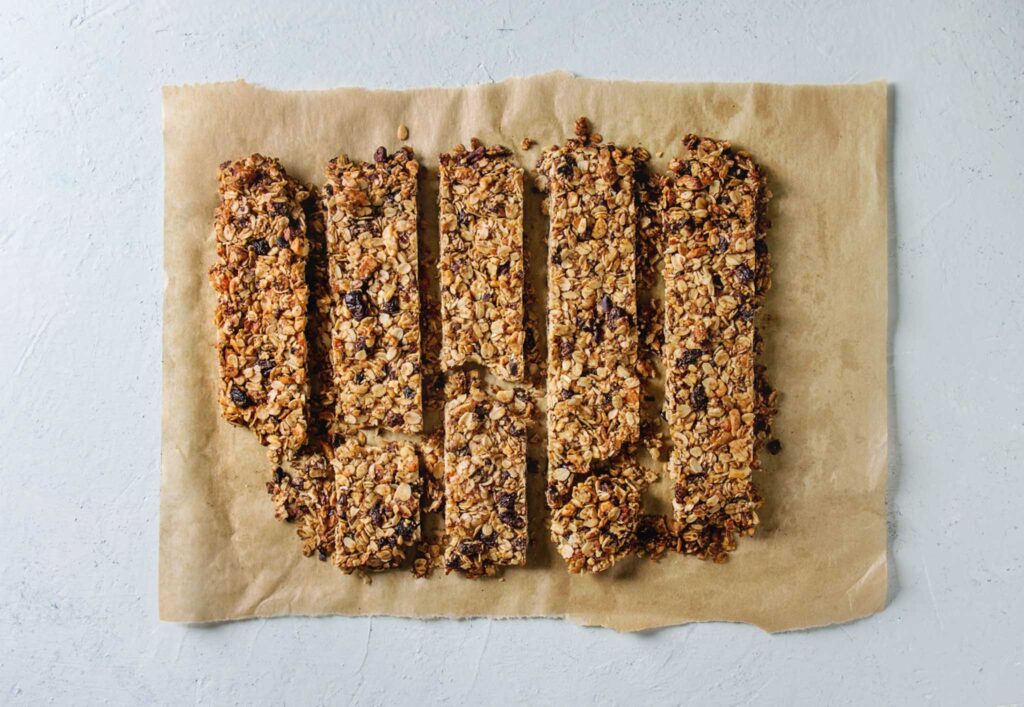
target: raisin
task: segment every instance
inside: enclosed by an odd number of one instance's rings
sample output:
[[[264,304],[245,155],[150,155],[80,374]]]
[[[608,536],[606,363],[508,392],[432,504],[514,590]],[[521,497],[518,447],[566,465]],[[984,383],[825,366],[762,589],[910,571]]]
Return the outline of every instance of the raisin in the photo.
[[[781,442],[777,439],[772,439],[767,443],[766,448],[769,453],[773,455],[777,455],[781,452],[782,448]]]
[[[230,391],[230,397],[233,403],[238,407],[244,409],[253,405],[253,401],[247,393],[236,385],[232,384]]]
[[[607,314],[612,307],[612,302],[609,296],[606,294],[602,296],[599,305],[601,313]]]
[[[466,158],[466,165],[472,165],[485,157],[485,148],[481,145],[474,149]]]
[[[375,151],[374,156],[374,161],[377,163],[382,163],[386,161],[388,157],[387,149],[383,146],[379,146]]]
[[[368,316],[367,307],[364,294],[360,291],[356,290],[348,291],[344,296],[344,301],[352,316],[356,321],[360,321]]]
[[[257,359],[257,364],[263,376],[267,377],[274,368],[276,364],[272,359]]]
[[[560,175],[567,178],[572,176],[576,163],[573,157],[569,155],[564,155],[562,163],[558,167],[556,171]]]
[[[498,276],[502,276],[506,274],[510,271],[510,261],[505,261],[498,266],[496,272]]]
[[[412,399],[416,393],[414,391],[410,386],[405,386],[402,392],[403,396],[407,399]]]
[[[736,269],[736,273],[737,277],[741,283],[749,283],[753,281],[754,277],[753,271],[747,266],[741,263]]]
[[[403,426],[404,420],[403,416],[396,412],[392,412],[386,417],[385,425],[390,428],[399,428]]]
[[[325,550],[326,549],[320,548],[318,550],[318,557],[320,561],[325,561],[328,559],[328,555]]]
[[[262,238],[254,240],[250,243],[250,247],[257,255],[262,256],[269,254],[270,250],[270,246],[266,240]]]
[[[682,366],[687,366],[695,363],[702,357],[702,352],[700,349],[692,348],[684,351],[680,359]]]
[[[514,377],[518,375],[519,369],[518,363],[512,360],[509,364],[509,370],[510,374]]]
[[[290,476],[284,471],[282,467],[277,467],[274,472],[275,482],[279,484],[286,480],[290,480]]]
[[[403,540],[408,540],[414,535],[415,525],[410,518],[403,518],[397,525],[395,529],[396,534]]]
[[[698,382],[691,391],[690,398],[691,407],[698,412],[702,412],[707,409],[708,403],[707,393],[702,383]]]
[[[457,225],[461,227],[465,227],[469,223],[470,219],[463,210],[459,209],[456,213],[456,217]]]
[[[558,346],[559,352],[562,358],[567,358],[573,353],[573,344],[567,337],[561,337],[558,342]]]
[[[395,295],[383,305],[382,309],[385,313],[392,314],[397,313],[400,309],[400,303],[399,299],[397,295]]]
[[[282,235],[277,237],[276,242],[277,246],[281,248],[288,248],[289,246],[288,240]]]
[[[376,526],[380,526],[383,518],[380,504],[376,504],[371,508],[367,514],[372,523]]]
[[[288,205],[284,202],[275,202],[273,205],[273,213],[276,215],[287,215],[288,211]]]

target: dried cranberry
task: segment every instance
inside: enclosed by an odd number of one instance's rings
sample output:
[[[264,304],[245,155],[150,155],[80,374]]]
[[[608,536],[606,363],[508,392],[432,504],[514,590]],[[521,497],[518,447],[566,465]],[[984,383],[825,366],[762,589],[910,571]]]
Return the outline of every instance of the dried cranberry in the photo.
[[[352,316],[356,321],[360,321],[368,316],[367,307],[365,296],[360,290],[352,290],[344,294],[344,301]]]

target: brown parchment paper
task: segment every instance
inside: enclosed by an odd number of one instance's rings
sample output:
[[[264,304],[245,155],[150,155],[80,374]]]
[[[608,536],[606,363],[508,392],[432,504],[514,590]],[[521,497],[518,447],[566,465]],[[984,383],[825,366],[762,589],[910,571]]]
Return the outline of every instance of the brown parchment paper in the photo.
[[[846,621],[882,610],[886,598],[887,336],[886,89],[882,83],[825,87],[741,84],[665,84],[594,81],[559,73],[468,88],[383,91],[348,89],[314,92],[278,92],[239,83],[165,88],[165,290],[159,616],[172,621],[205,621],[288,614],[396,615],[412,617],[563,616],[582,623],[629,631],[707,619],[748,622],[775,631]],[[760,528],[722,566],[672,554],[658,563],[635,557],[598,576],[570,576],[548,546],[546,530],[534,527],[528,567],[504,572],[503,581],[442,575],[416,580],[407,570],[374,575],[370,583],[303,556],[292,526],[276,521],[264,485],[272,471],[253,435],[218,418],[212,315],[215,299],[205,274],[213,259],[212,216],[217,199],[217,163],[257,151],[280,158],[293,176],[321,184],[323,164],[341,151],[367,160],[379,144],[394,150],[399,123],[409,126],[408,142],[428,169],[423,188],[429,200],[436,195],[436,154],[474,136],[513,147],[531,170],[540,150],[518,150],[525,135],[545,146],[564,140],[578,115],[587,115],[608,141],[647,146],[660,170],[679,150],[679,138],[688,131],[722,138],[752,152],[769,174],[772,192],[770,245],[775,270],[763,328],[770,379],[780,391],[781,409],[774,428],[784,447],[779,456],[767,456],[758,482],[766,499]],[[539,196],[527,200],[530,243],[542,242]],[[539,519],[542,476],[533,475],[530,512]],[[421,199],[428,229],[436,229],[436,206]],[[657,488],[668,503],[668,483]]]

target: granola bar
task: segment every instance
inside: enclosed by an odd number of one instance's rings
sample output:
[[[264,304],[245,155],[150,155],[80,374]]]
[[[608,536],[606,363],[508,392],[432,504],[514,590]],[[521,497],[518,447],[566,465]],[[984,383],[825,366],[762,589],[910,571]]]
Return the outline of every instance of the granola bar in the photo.
[[[486,148],[474,139],[471,152],[462,145],[439,156],[440,256],[442,327],[441,364],[446,371],[468,362],[482,363],[497,376],[509,381],[520,381],[524,375],[523,246],[523,170],[516,165],[509,150],[501,146]]]
[[[555,509],[568,500],[575,479],[587,473],[591,464],[613,457],[625,443],[639,439],[639,380],[636,373],[637,353],[635,245],[637,216],[633,185],[636,162],[648,159],[646,152],[602,143],[599,135],[590,134],[583,118],[577,124],[577,137],[545,151],[538,165],[548,193],[547,208],[550,219],[548,262],[548,362],[547,396],[549,503]]]
[[[348,572],[358,569],[376,570],[398,566],[403,562],[408,548],[414,547],[420,538],[420,485],[419,468],[414,447],[411,443],[391,441],[382,446],[366,446],[356,439],[349,439],[336,449],[332,461],[334,471],[338,506],[334,560],[339,569]]]
[[[573,487],[569,501],[553,512],[551,526],[552,533],[558,552],[566,561],[569,571],[573,573],[604,571],[636,549],[637,531],[641,516],[641,493],[631,479],[640,475],[639,470],[624,468],[636,465],[631,461],[621,461],[613,473],[601,473],[584,478]]]
[[[247,158],[219,166],[219,201],[214,222],[218,261],[209,270],[210,281],[218,296],[215,318],[220,375],[219,400],[222,414],[227,421],[251,428],[276,462],[293,454],[307,441],[308,395],[306,326],[308,301],[306,266],[309,248],[303,204],[309,193],[306,187],[287,175],[278,160],[255,154]]]
[[[327,183],[324,188],[330,285],[336,299],[332,324],[332,358],[338,427],[343,430],[382,428],[405,433],[420,432],[423,420],[419,322],[420,312],[417,247],[417,177],[419,166],[408,147],[389,156],[383,146],[376,151],[373,163],[353,162],[343,155],[330,161],[326,171]]]
[[[333,555],[335,546],[337,517],[336,508],[337,502],[333,470],[331,464],[332,449],[326,448],[318,452],[304,451],[292,460],[289,472],[280,467],[275,468],[273,480],[266,485],[273,502],[277,519],[295,524],[297,533],[302,543],[302,553],[308,557],[316,553],[323,562]]]
[[[526,463],[526,419],[528,404],[511,390],[487,391],[477,374],[456,373],[453,386],[463,386],[463,391],[447,403],[445,410],[445,563],[446,571],[457,569],[472,577],[493,573],[498,566],[525,564],[527,540]]]
[[[759,465],[756,458],[755,317],[769,280],[764,241],[767,224],[764,214],[768,196],[762,172],[747,153],[731,150],[729,143],[689,135],[684,140],[686,156],[672,161],[664,195],[663,216],[667,241],[664,268],[666,294],[664,351],[667,370],[665,412],[673,438],[668,470],[675,481],[674,512],[684,552],[720,560],[736,546],[736,536],[753,534],[761,501],[750,476]]]

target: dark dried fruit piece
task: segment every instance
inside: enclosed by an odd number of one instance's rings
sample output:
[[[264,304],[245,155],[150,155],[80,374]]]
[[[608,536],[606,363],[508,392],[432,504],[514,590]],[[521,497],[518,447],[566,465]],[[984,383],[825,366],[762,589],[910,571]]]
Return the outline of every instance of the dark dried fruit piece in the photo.
[[[230,390],[230,397],[233,403],[240,408],[245,409],[253,405],[253,401],[249,395],[242,389],[233,383]]]
[[[368,310],[366,300],[364,293],[358,290],[353,290],[348,292],[344,296],[344,301],[346,306],[356,321],[360,321],[368,316]]]

